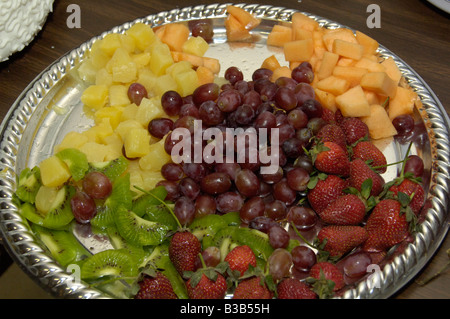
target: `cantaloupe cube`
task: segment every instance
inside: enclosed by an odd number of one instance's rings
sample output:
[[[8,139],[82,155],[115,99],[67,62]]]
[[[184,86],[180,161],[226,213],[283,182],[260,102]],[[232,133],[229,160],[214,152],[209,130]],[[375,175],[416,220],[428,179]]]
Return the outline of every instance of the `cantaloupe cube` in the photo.
[[[388,113],[391,120],[400,115],[407,114],[413,114],[415,102],[418,98],[417,93],[412,90],[408,88],[398,87],[397,92],[395,97],[389,100]]]
[[[212,83],[214,80],[214,73],[208,68],[203,66],[199,66],[196,70],[198,80],[198,84],[199,86],[207,83]]]
[[[397,90],[397,83],[388,76],[386,72],[369,72],[362,77],[360,83],[361,87],[367,90],[369,90],[381,95],[388,96],[391,98],[395,97]]]
[[[261,68],[265,68],[273,71],[281,66],[278,60],[275,55],[271,55],[264,60],[261,66]]]
[[[128,86],[120,84],[115,84],[117,85],[111,85],[109,88],[109,102],[111,106],[125,106],[131,103],[128,96]]]
[[[167,24],[165,30],[164,34],[161,39],[162,42],[167,44],[171,50],[176,51],[182,51],[183,44],[187,41],[189,36],[190,32],[189,28],[184,24],[180,23],[170,23],[172,24]]]
[[[381,106],[381,102],[379,98],[378,94],[372,91],[364,90],[365,95],[367,100],[370,105],[375,104],[380,104]]]
[[[385,71],[394,82],[398,85],[399,82],[402,76],[402,74],[392,57],[388,57],[388,58],[384,60],[381,64],[382,65],[385,67]]]
[[[348,90],[350,86],[349,82],[344,79],[336,77],[332,75],[328,77],[318,81],[317,84],[317,88],[324,91],[331,93],[336,96],[340,95],[347,91]]]
[[[73,148],[78,149],[84,144],[88,142],[88,137],[79,132],[71,131],[64,136],[63,140],[59,144],[55,146],[54,152],[56,153],[60,151],[61,150],[68,148]]]
[[[352,43],[358,43],[354,34],[350,29],[344,28],[338,28],[336,29],[325,29],[324,31],[323,40],[324,44],[328,51],[332,52],[333,50],[333,44],[336,39],[338,39],[346,41]]]
[[[167,91],[173,90],[176,91],[178,87],[178,85],[172,76],[168,74],[165,74],[158,77],[155,82],[153,89],[157,96],[161,96]]]
[[[100,47],[103,52],[109,56],[111,56],[115,53],[116,49],[120,48],[122,43],[121,42],[119,36],[119,34],[115,33],[108,33],[100,42]]]
[[[203,57],[203,66],[204,66],[210,69],[214,74],[218,74],[219,73],[221,68],[219,60],[217,58],[209,57]]]
[[[199,81],[198,78],[196,71],[192,69],[190,69],[185,71],[176,73],[173,77],[175,81],[177,84],[177,92],[183,97],[187,96],[193,93],[194,91],[198,86]]]
[[[379,139],[384,138],[391,137],[397,134],[397,132],[390,119],[384,107],[380,105],[374,104],[369,107],[370,112],[368,116],[361,117],[361,120],[368,126],[370,137],[373,139]]]
[[[282,77],[286,77],[290,78],[292,73],[291,69],[289,67],[285,66],[281,66],[272,71],[274,72],[273,73],[271,77],[271,81],[274,82],[279,78]]]
[[[163,117],[165,114],[160,104],[160,98],[155,97],[150,99],[146,98],[143,98],[137,110],[135,120],[139,122],[143,127],[148,127],[149,122],[155,118],[159,117]]]
[[[377,62],[372,60],[369,58],[364,56],[358,61],[354,64],[354,66],[367,69],[370,72],[383,72],[385,71],[385,67],[381,64]]]
[[[311,18],[300,12],[296,12],[292,15],[291,20],[293,29],[300,28],[307,30],[312,32],[316,30],[320,27],[318,22]]]
[[[356,38],[359,44],[361,44],[364,48],[364,54],[368,55],[372,55],[375,54],[379,46],[378,42],[372,38],[363,33],[359,31],[356,31]]]
[[[71,175],[70,170],[66,164],[60,159],[55,155],[43,160],[39,165],[41,178],[43,185],[49,187],[58,187],[62,185],[70,179]]]
[[[229,5],[226,9],[227,13],[235,18],[244,28],[248,30],[252,30],[253,29],[259,25],[261,21],[260,19],[255,17],[254,15],[240,7]]]
[[[147,129],[141,128],[133,128],[128,131],[125,135],[124,142],[124,148],[126,156],[130,158],[136,158],[141,157],[145,155],[149,152],[150,148],[150,135]]]
[[[362,55],[363,55],[364,47],[361,45],[357,43],[350,42],[343,40],[339,39],[335,39],[333,42],[332,49],[333,52],[341,56],[357,60],[361,59]]]
[[[164,147],[164,138],[162,140],[156,143],[150,145],[148,153],[139,160],[139,165],[142,170],[155,171],[160,171],[162,166],[167,163],[171,161],[171,156],[165,152]]]
[[[184,52],[176,51],[172,51],[171,53],[174,63],[180,62],[183,61],[189,62],[193,67],[203,66],[204,62],[204,61],[203,57],[192,54],[191,54]]]
[[[167,44],[161,43],[163,44],[153,45],[150,50],[151,58],[149,65],[149,67],[153,74],[157,76],[163,75],[168,67],[174,63],[171,52]]]
[[[281,47],[286,43],[293,40],[292,30],[291,27],[280,25],[275,25],[272,29],[270,33],[268,34],[266,43],[269,45],[274,46]]]
[[[299,40],[310,39],[314,39],[312,31],[306,30],[302,28],[296,28],[292,30],[292,40]]]
[[[320,66],[317,71],[317,76],[319,80],[329,77],[333,73],[333,69],[334,69],[339,59],[339,55],[335,53],[327,51],[323,53],[322,63],[321,61]]]
[[[135,40],[136,46],[139,50],[143,51],[149,47],[155,40],[155,34],[153,30],[150,26],[143,23],[136,23],[127,30],[126,33],[127,34]]]
[[[107,103],[108,99],[108,87],[105,85],[91,85],[83,91],[81,98],[82,103],[87,106],[87,107],[92,108],[97,110],[103,107]]]
[[[236,17],[232,15],[228,15],[226,19],[225,20],[225,26],[227,39],[229,42],[240,41],[244,41],[248,40],[252,38],[252,36],[248,30],[240,23]]]
[[[334,76],[345,79],[346,80],[350,83],[350,87],[353,87],[359,84],[360,84],[361,78],[367,73],[368,73],[367,69],[360,68],[351,66],[337,66],[333,69],[332,73]]]
[[[335,101],[337,106],[345,117],[355,117],[368,116],[370,113],[370,106],[367,100],[364,92],[361,86],[358,85],[350,89],[344,93],[336,97]]]
[[[336,112],[337,108],[336,104],[335,97],[334,95],[328,92],[316,88],[314,89],[315,93],[315,97],[321,104],[321,105],[334,112]]]
[[[308,61],[312,56],[314,52],[314,47],[312,39],[307,39],[303,40],[297,40],[288,42],[284,44],[283,48],[284,54],[286,61]]]
[[[191,37],[186,41],[185,42],[182,47],[182,51],[191,54],[199,56],[203,56],[209,48],[209,45],[203,37],[198,36],[196,37]]]

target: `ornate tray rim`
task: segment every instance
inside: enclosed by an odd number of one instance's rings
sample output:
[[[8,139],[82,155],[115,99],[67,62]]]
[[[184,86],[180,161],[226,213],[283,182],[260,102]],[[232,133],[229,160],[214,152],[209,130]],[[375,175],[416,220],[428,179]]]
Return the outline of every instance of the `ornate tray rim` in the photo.
[[[78,282],[52,259],[44,251],[36,242],[13,203],[12,198],[16,185],[15,160],[22,134],[28,121],[51,88],[59,82],[67,73],[81,62],[85,53],[97,39],[103,38],[107,33],[121,33],[136,23],[141,22],[155,26],[176,22],[205,18],[224,18],[226,14],[226,6],[232,3],[225,3],[187,7],[166,11],[151,15],[117,26],[86,42],[54,62],[37,76],[24,90],[11,107],[0,126],[1,139],[0,158],[1,183],[0,188],[0,233],[5,247],[16,263],[39,285],[55,297],[84,299],[99,298],[110,298],[102,292],[91,288],[82,282]],[[435,253],[448,231],[450,218],[447,210],[449,193],[447,186],[450,169],[448,161],[450,157],[449,133],[448,129],[450,121],[443,106],[431,89],[420,76],[400,58],[380,44],[379,53],[385,57],[392,57],[411,87],[417,92],[423,104],[423,112],[427,114],[424,119],[433,147],[431,181],[429,192],[429,209],[419,231],[401,253],[397,255],[380,270],[375,272],[345,292],[340,298],[349,299],[389,298],[414,277]],[[235,4],[265,19],[289,22],[291,15],[298,10],[268,5],[246,4]],[[328,28],[347,27],[322,17],[303,12]]]

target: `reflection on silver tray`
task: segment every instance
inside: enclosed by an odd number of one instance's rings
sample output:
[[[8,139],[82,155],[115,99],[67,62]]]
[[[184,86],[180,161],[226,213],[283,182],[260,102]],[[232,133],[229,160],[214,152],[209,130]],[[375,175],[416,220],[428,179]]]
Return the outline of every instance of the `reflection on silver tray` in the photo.
[[[93,123],[83,115],[80,97],[85,86],[74,74],[93,42],[111,32],[120,33],[139,21],[155,26],[176,22],[207,18],[212,19],[215,33],[214,42],[206,54],[219,58],[223,70],[232,65],[238,66],[245,65],[244,73],[247,79],[251,72],[260,66],[269,49],[264,44],[273,25],[281,21],[289,21],[295,10],[265,5],[242,5],[245,9],[254,13],[263,20],[261,25],[253,31],[258,36],[253,46],[231,46],[226,41],[224,19],[226,15],[226,4],[215,4],[178,9],[149,16],[119,26],[82,45],[53,63],[32,82],[18,98],[6,116],[1,126],[0,170],[1,174],[0,197],[0,231],[5,245],[13,258],[26,273],[55,297],[74,298],[110,298],[101,292],[73,279],[70,273],[60,267],[35,240],[26,223],[18,213],[12,199],[16,186],[16,173],[26,167],[35,165],[51,154],[53,148],[68,131],[83,130]],[[380,44],[380,56],[393,58],[410,86],[417,92],[423,105],[415,113],[423,122],[424,132],[412,150],[422,156],[429,173],[426,184],[428,192],[427,211],[419,231],[410,242],[393,249],[384,267],[368,275],[345,292],[341,298],[388,298],[418,273],[435,252],[448,230],[448,185],[450,149],[449,144],[448,117],[440,101],[420,76],[403,61]],[[399,159],[404,154],[405,146],[392,141],[385,150],[388,156]],[[85,235],[79,235],[86,247],[95,246],[95,250],[104,249],[103,244]],[[327,28],[345,27],[324,18],[308,14]],[[55,112],[56,108],[65,112]],[[397,174],[393,170],[387,174]],[[270,51],[272,55],[278,52]]]

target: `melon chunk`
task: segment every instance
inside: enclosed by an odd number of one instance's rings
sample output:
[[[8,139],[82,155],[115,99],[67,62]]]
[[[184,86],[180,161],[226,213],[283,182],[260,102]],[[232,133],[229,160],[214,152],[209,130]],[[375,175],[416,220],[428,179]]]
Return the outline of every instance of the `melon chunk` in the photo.
[[[361,59],[364,51],[364,47],[361,45],[357,43],[350,42],[343,40],[339,39],[335,39],[333,42],[332,49],[333,52],[341,56],[357,60]]]
[[[417,93],[408,88],[398,87],[397,92],[395,97],[389,100],[388,113],[391,120],[400,115],[407,114],[412,114],[413,112],[416,99],[418,98]]]
[[[370,106],[366,98],[365,93],[360,85],[357,85],[344,93],[336,97],[336,104],[345,118],[346,117],[357,117],[366,116],[370,115]]]
[[[336,96],[340,95],[347,91],[348,90],[350,86],[349,82],[344,79],[336,77],[332,75],[328,77],[317,82],[317,88],[324,91],[331,93]]]
[[[326,78],[333,74],[333,71],[339,59],[339,55],[335,53],[327,51],[323,54],[322,62],[321,62],[317,72],[317,76],[319,80]]]
[[[345,79],[350,83],[350,87],[353,87],[359,84],[363,76],[367,73],[368,73],[367,69],[360,68],[351,66],[337,66],[333,69],[332,73],[334,76]]]
[[[390,98],[394,98],[396,94],[397,88],[398,87],[396,82],[390,78],[386,72],[369,72],[362,77],[360,84],[363,89],[369,90],[381,95],[385,96],[389,96]]]
[[[392,57],[389,57],[380,64],[384,66],[386,71],[385,71],[394,82],[398,85],[399,82],[402,76],[401,72],[395,62]]]
[[[321,104],[321,105],[334,112],[336,112],[337,108],[336,104],[335,97],[334,95],[328,92],[316,88],[314,89],[315,93],[315,97]]]
[[[308,61],[312,56],[314,52],[314,47],[312,39],[306,39],[304,40],[297,40],[288,42],[284,44],[283,48],[286,61]]]
[[[232,15],[228,15],[225,21],[225,25],[227,40],[231,42],[238,41],[243,41],[248,40],[252,37],[250,33],[237,19],[237,18]]]
[[[293,29],[301,28],[305,30],[311,31],[311,32],[316,30],[320,27],[319,23],[315,20],[311,18],[300,12],[296,12],[292,15],[291,20]]]
[[[276,55],[271,55],[264,60],[261,66],[261,68],[265,68],[270,70],[273,71],[281,66],[278,60],[275,56]]]
[[[182,51],[183,45],[188,39],[190,32],[189,28],[186,25],[179,23],[166,24],[165,31],[161,39],[162,42],[167,44],[171,50],[176,51]]]
[[[368,126],[370,137],[373,139],[379,139],[384,138],[391,137],[397,134],[397,132],[390,119],[389,118],[388,114],[383,106],[376,104],[370,106],[369,111],[370,109],[369,115],[361,117],[361,120]]]
[[[358,43],[354,34],[350,29],[344,28],[338,28],[336,29],[327,29],[324,34],[323,39],[324,44],[328,51],[332,52],[333,50],[333,44],[336,39],[343,40],[348,42],[357,44]]]
[[[364,48],[364,54],[367,55],[371,55],[375,54],[379,46],[378,42],[372,38],[363,33],[359,31],[356,31],[356,38],[359,44],[363,46]]]
[[[291,27],[280,25],[275,25],[272,29],[270,33],[268,35],[266,43],[268,45],[280,47],[284,45],[287,42],[291,41],[293,37]]]
[[[261,21],[260,19],[255,17],[254,15],[240,7],[229,5],[226,9],[227,13],[235,18],[244,28],[248,30],[252,30],[253,29],[259,25]]]

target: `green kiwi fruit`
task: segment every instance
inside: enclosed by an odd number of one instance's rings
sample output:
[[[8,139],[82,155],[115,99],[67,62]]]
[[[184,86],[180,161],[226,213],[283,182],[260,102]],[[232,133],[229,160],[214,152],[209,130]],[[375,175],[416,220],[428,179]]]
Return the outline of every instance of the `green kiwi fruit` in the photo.
[[[138,216],[133,212],[122,206],[117,209],[114,215],[115,223],[119,233],[123,238],[132,244],[138,246],[157,245],[163,242],[169,229],[169,227],[158,222],[149,221]]]
[[[137,215],[141,217],[145,215],[148,206],[157,205],[161,204],[161,201],[165,201],[164,200],[167,195],[167,192],[164,186],[159,186],[151,190],[146,193],[139,196],[133,199],[132,209]]]
[[[173,215],[172,215],[168,209],[168,208],[161,204],[159,205],[151,205],[146,208],[146,213],[143,217],[144,219],[160,223],[165,225],[171,230],[176,230],[178,226],[178,224],[176,220]]]
[[[122,156],[110,161],[101,162],[89,163],[89,171],[96,171],[100,172],[104,174],[112,181],[113,181],[118,177],[120,176],[127,170],[128,166],[128,162],[126,158]]]
[[[223,215],[215,214],[211,214],[201,217],[195,218],[193,222],[189,226],[190,230],[200,241],[207,235],[216,234],[219,229],[223,227],[230,226],[235,226],[240,225],[241,221],[238,212],[231,212]]]
[[[214,246],[219,248],[221,256],[221,261],[223,261],[225,257],[228,253],[234,246],[238,244],[236,237],[236,231],[240,228],[237,226],[226,226],[221,228],[213,235],[209,234],[203,237],[202,245],[203,243],[203,250],[210,246]]]
[[[38,238],[47,248],[55,260],[64,267],[68,266],[68,265],[77,263],[90,257],[91,253],[87,250],[83,246],[69,230],[55,230],[42,227],[36,224],[32,224],[32,229]]]
[[[129,174],[118,176],[113,183],[112,191],[110,195],[102,204],[97,206],[97,213],[95,217],[91,220],[91,224],[101,229],[103,229],[114,225],[114,217],[115,213],[119,207],[124,207],[128,209],[132,208],[132,193],[130,189],[130,179]]]
[[[107,249],[89,257],[81,264],[81,279],[88,281],[94,281],[104,277],[133,277],[138,275],[138,269],[133,258],[129,252],[123,249]]]
[[[18,185],[17,189],[15,193],[20,200],[24,202],[28,202],[34,205],[36,195],[39,189],[42,184],[40,178],[40,170],[37,166],[31,169],[26,167],[20,174],[18,180]]]
[[[74,181],[80,181],[84,177],[86,173],[89,169],[89,165],[87,157],[84,153],[77,149],[72,148],[68,148],[60,151],[55,154],[58,158],[62,160],[68,167],[72,177]]]
[[[19,211],[22,216],[29,221],[34,224],[42,226],[43,225],[44,217],[36,210],[35,206],[28,202],[25,202],[20,206]]]
[[[71,208],[71,204],[70,202],[72,197],[76,191],[74,187],[70,185],[65,185],[60,188],[52,188],[44,186],[41,186],[36,196],[36,207],[40,214],[44,215],[43,219],[42,226],[52,229],[58,229],[69,224],[74,218]]]
[[[235,233],[236,239],[240,244],[244,245],[248,245],[255,253],[257,257],[267,260],[272,253],[274,249],[270,244],[269,239],[267,234],[258,230],[254,229],[241,227]]]

